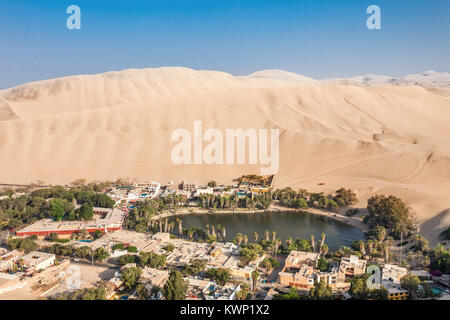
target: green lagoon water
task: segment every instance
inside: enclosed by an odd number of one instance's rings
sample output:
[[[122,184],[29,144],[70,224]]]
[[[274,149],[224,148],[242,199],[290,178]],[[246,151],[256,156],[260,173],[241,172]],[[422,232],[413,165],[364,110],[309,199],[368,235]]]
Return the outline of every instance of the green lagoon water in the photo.
[[[316,239],[319,240],[322,232],[326,232],[326,242],[330,249],[334,250],[343,245],[350,246],[353,241],[357,240],[364,239],[364,234],[362,230],[347,224],[324,217],[307,213],[297,212],[293,212],[273,213],[268,212],[264,213],[206,214],[193,214],[178,216],[183,222],[183,228],[198,227],[206,229],[206,225],[215,226],[219,224],[226,227],[226,241],[231,241],[237,233],[247,234],[250,242],[253,241],[253,235],[256,231],[259,235],[259,239],[263,238],[265,230],[270,231],[270,238],[272,230],[277,231],[277,238],[281,238],[283,241],[290,237],[294,239],[299,238],[304,238],[309,239],[311,234],[314,234]]]

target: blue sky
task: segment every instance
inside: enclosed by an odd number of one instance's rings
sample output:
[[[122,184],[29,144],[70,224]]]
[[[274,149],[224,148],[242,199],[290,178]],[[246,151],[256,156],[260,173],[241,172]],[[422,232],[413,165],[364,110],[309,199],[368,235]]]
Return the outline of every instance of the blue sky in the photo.
[[[316,78],[353,76],[358,74],[373,73],[399,76],[429,70],[450,72],[450,0],[388,0],[384,1],[344,0],[154,0],[108,1],[104,0],[0,0],[0,89],[26,82],[76,74],[91,74],[121,69],[168,66],[185,66],[190,68],[219,70],[239,75],[265,69],[283,69]],[[79,5],[82,13],[82,30],[67,30],[66,25],[66,8],[72,4]],[[366,9],[371,3],[381,7],[382,30],[367,30],[366,25]]]

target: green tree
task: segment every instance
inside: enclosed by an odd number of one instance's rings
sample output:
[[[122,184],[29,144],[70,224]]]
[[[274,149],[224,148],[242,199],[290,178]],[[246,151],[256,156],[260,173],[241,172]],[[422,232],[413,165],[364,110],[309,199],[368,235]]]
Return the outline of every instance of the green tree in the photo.
[[[79,217],[86,221],[91,220],[92,220],[93,216],[93,208],[89,203],[85,203],[80,207],[79,212]]]
[[[89,255],[91,251],[90,247],[86,246],[84,246],[77,248],[75,251],[76,256],[83,259],[89,256]]]
[[[213,188],[217,187],[217,182],[215,181],[212,181],[208,182],[208,187],[212,187]]]
[[[142,274],[142,269],[138,267],[130,267],[122,271],[121,275],[121,279],[126,288],[130,289],[134,288],[139,279],[141,274]]]
[[[148,294],[149,294],[145,284],[144,284],[141,283],[136,286],[136,293],[139,300],[147,300],[148,298]]]
[[[164,297],[168,300],[185,300],[188,287],[189,281],[184,279],[182,274],[178,271],[172,271],[169,276],[169,278],[163,288],[163,293]]]
[[[320,281],[315,283],[313,288],[311,288],[309,294],[309,298],[313,300],[332,300],[333,298],[332,290],[324,281]]]
[[[329,268],[329,264],[326,259],[320,258],[317,263],[317,268],[321,271],[327,271]]]
[[[242,283],[240,289],[236,294],[236,299],[239,300],[250,300],[251,298],[251,294],[249,289],[250,289],[248,284]]]
[[[63,201],[62,199],[54,199],[50,200],[50,214],[53,218],[53,219],[57,221],[61,221],[63,218],[65,214],[65,211]]]
[[[94,256],[95,260],[100,261],[100,262],[106,259],[109,255],[107,251],[102,247],[98,247],[94,252]]]
[[[369,296],[369,290],[367,286],[367,281],[366,277],[359,277],[352,280],[349,292],[353,299],[360,300],[366,300]]]
[[[420,282],[419,278],[416,276],[409,274],[401,278],[401,287],[405,290],[409,291],[411,293],[410,294],[414,292],[415,293],[417,292]]]
[[[369,294],[369,298],[375,300],[388,300],[388,292],[386,288],[384,287],[380,287],[382,288],[371,290]]]
[[[387,197],[383,195],[377,195],[368,199],[367,208],[369,212],[369,215],[365,217],[365,222],[372,228],[377,226],[381,226],[389,229],[396,238],[399,238],[401,233],[405,235],[409,234],[413,227],[409,215],[409,210],[400,198],[391,195]]]
[[[214,268],[210,268],[212,269],[208,269],[205,273],[205,278],[210,278],[217,282],[218,284],[223,285],[224,285],[229,281],[230,277],[230,270],[221,268],[218,269]]]
[[[182,269],[182,273],[186,275],[190,275],[192,276],[196,275],[202,271],[206,270],[205,269],[206,263],[204,260],[200,259],[192,259],[189,264],[184,265]]]

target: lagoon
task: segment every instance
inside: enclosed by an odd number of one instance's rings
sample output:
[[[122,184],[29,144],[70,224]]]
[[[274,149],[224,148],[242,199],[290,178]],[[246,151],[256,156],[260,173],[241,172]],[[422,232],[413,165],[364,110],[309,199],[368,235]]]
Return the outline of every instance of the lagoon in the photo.
[[[218,214],[214,213],[204,214],[190,214],[178,216],[183,222],[183,228],[198,227],[206,230],[206,225],[213,226],[221,225],[226,227],[226,241],[231,241],[237,233],[247,234],[250,243],[254,239],[253,235],[256,231],[259,235],[259,239],[263,239],[265,230],[270,231],[270,239],[273,229],[277,233],[276,237],[280,238],[284,241],[290,237],[294,239],[299,238],[310,239],[310,235],[314,234],[316,240],[319,240],[322,232],[326,233],[326,242],[331,250],[335,250],[341,246],[350,246],[354,240],[364,240],[364,232],[358,228],[326,217],[303,212],[265,212],[263,213],[240,213]],[[170,221],[174,221],[173,217]]]

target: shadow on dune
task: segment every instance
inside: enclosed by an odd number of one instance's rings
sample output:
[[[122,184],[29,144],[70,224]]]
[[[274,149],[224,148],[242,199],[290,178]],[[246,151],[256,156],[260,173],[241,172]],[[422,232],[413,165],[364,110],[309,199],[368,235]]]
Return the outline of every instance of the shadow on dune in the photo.
[[[432,245],[436,244],[438,241],[442,240],[440,236],[441,236],[442,232],[447,229],[450,225],[450,207],[435,216],[431,219],[421,224],[420,229],[424,234],[431,242]]]

